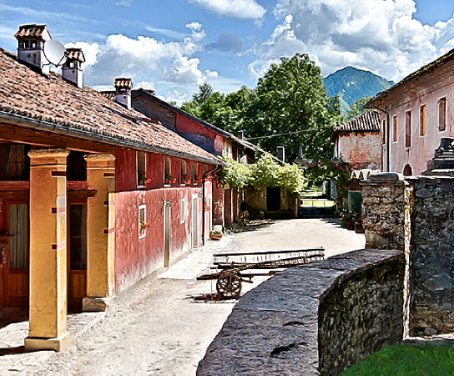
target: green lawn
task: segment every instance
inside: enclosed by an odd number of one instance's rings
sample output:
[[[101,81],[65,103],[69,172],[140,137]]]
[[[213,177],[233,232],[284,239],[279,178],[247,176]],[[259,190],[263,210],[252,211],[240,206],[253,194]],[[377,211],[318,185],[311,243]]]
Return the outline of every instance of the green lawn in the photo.
[[[403,344],[388,346],[355,365],[341,374],[344,376],[414,376],[454,376],[454,346],[442,345],[444,346],[414,346]]]

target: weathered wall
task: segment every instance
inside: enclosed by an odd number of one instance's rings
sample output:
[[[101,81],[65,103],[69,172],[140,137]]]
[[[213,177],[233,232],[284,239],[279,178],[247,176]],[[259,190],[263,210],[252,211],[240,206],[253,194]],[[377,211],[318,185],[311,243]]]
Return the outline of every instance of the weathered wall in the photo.
[[[266,281],[240,299],[218,335],[209,347],[204,358],[199,364],[197,375],[337,375],[347,366],[385,345],[401,341],[403,329],[402,314],[403,302],[402,298],[404,263],[402,252],[397,251],[360,250],[341,255],[322,261],[299,267],[292,268]]]
[[[350,132],[348,133],[339,133],[337,143],[338,154],[342,161],[349,163],[353,170],[366,169],[377,169],[382,170],[382,138],[381,133]]]
[[[361,182],[362,190],[362,222],[365,233],[366,241],[366,248],[377,249],[393,249],[408,250],[408,245],[410,233],[410,216],[412,188],[404,181],[402,176],[396,173],[380,173],[382,174],[370,175],[368,180]]]
[[[148,274],[164,266],[163,209],[165,201],[171,202],[170,249],[170,264],[191,249],[192,213],[192,195],[201,196],[201,187],[191,188],[183,187],[183,188],[149,190],[116,193],[115,197],[116,219],[116,229],[115,233],[116,239],[115,264],[116,286],[117,292],[123,290]],[[139,240],[138,207],[144,204],[146,205],[146,222],[148,226],[145,237]],[[198,204],[198,225],[199,233],[198,246],[202,241],[202,201],[199,197]],[[185,217],[184,223],[180,223],[180,201],[183,197],[187,199],[188,211]]]
[[[215,140],[217,133],[207,127],[202,125],[190,118],[176,113],[176,129],[177,133],[181,134],[184,138],[192,142],[207,151],[211,153],[219,154],[222,152],[222,148],[218,150],[220,148],[215,147]]]
[[[411,295],[410,335],[430,335],[454,331],[454,177],[421,177],[413,180],[415,201],[412,217],[412,234],[410,259]]]
[[[145,96],[138,92],[133,89],[132,96],[132,106],[138,111],[144,114],[150,118],[154,120],[160,121],[163,125],[170,129],[175,130],[176,114],[175,112],[164,106],[157,100],[153,100],[153,98],[149,96]]]

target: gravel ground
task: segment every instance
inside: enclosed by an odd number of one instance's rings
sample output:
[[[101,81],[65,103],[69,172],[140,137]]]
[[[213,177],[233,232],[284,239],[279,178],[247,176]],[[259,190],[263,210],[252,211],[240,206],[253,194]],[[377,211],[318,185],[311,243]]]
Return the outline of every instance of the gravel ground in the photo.
[[[232,251],[245,251],[312,248],[321,246],[325,247],[327,256],[364,247],[364,236],[340,228],[334,221],[314,219],[297,219],[299,220],[253,222],[247,231],[228,235],[220,241],[209,241],[206,246],[193,252],[187,257],[157,276],[147,278],[117,298],[117,302],[93,328],[79,336],[69,350],[50,355],[45,363],[38,367],[30,367],[27,373],[37,375],[172,375],[187,376],[194,375],[199,361],[203,356],[208,346],[220,329],[233,308],[235,301],[205,300],[215,295],[215,281],[196,281],[196,276],[209,271],[213,253]],[[256,277],[253,284],[244,284],[244,293],[263,281],[265,277]]]

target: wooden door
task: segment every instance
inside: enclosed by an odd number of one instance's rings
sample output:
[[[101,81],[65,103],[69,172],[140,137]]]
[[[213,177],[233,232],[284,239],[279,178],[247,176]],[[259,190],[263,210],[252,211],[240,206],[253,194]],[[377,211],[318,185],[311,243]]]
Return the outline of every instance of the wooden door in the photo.
[[[164,204],[163,212],[164,216],[164,266],[168,268],[170,261],[170,240],[171,218],[171,203],[166,201]]]
[[[280,201],[281,191],[279,187],[268,187],[266,193],[267,211],[279,211],[280,209]]]
[[[8,306],[27,306],[29,294],[29,209],[28,204],[20,203],[12,203],[8,205],[9,217],[9,246],[6,253],[7,255],[6,301]]]
[[[69,308],[77,310],[82,309],[82,300],[86,295],[86,281],[87,255],[86,204],[70,204],[68,216],[68,275],[68,304]]]
[[[194,248],[198,247],[198,198],[193,196],[192,201],[192,247]]]

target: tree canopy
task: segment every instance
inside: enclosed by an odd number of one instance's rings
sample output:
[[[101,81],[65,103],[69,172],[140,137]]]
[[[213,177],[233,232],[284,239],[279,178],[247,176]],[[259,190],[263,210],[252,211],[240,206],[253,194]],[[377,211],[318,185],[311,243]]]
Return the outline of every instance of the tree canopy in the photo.
[[[232,133],[236,134],[242,129],[246,138],[252,138],[252,141],[271,153],[275,154],[277,145],[283,145],[286,149],[286,155],[292,160],[297,157],[299,146],[302,146],[303,158],[310,159],[331,159],[332,151],[331,134],[334,126],[341,122],[340,107],[338,99],[329,99],[326,94],[319,67],[305,54],[298,54],[290,58],[281,58],[280,64],[273,64],[263,77],[259,78],[257,88],[251,89],[244,86],[235,92],[224,94],[214,91],[209,84],[204,84],[199,87],[199,92],[193,95],[193,100],[183,103],[182,108],[196,116]]]

